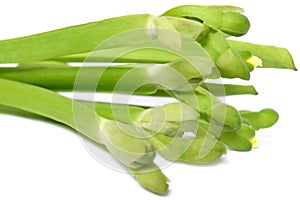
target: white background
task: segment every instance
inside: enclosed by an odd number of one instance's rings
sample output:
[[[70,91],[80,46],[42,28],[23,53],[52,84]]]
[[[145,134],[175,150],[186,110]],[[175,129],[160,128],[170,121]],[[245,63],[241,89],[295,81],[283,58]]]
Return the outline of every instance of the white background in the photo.
[[[240,109],[248,109],[257,110],[267,107],[272,107],[280,113],[280,119],[276,126],[259,132],[260,147],[250,152],[230,152],[215,164],[203,166],[192,166],[180,164],[175,164],[163,170],[171,180],[169,194],[163,198],[143,190],[131,176],[111,170],[94,160],[85,150],[77,136],[70,131],[54,125],[36,121],[4,115],[0,115],[0,199],[45,199],[124,199],[224,199],[239,200],[271,198],[286,199],[299,199],[299,146],[299,100],[298,89],[300,82],[299,72],[286,70],[264,69],[257,69],[252,75],[250,83],[255,85],[260,94],[256,96],[231,97],[226,100]],[[230,4],[243,7],[251,22],[252,26],[248,34],[240,40],[266,44],[271,44],[288,48],[294,57],[296,65],[300,65],[299,21],[300,17],[298,3],[293,0],[278,1],[256,0],[202,0],[162,0],[158,1],[134,0],[110,0],[105,2],[100,0],[70,1],[55,0],[47,1],[29,0],[23,1],[12,0],[0,3],[0,39],[4,39],[31,34],[126,14],[149,13],[157,15],[174,6],[185,4]]]

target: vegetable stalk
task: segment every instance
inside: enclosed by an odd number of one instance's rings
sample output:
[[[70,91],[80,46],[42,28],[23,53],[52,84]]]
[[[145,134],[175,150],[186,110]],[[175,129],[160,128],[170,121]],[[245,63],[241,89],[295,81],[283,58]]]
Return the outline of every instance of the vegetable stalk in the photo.
[[[26,66],[18,67],[0,68],[0,78],[9,79],[42,87],[56,91],[73,91],[76,78],[81,67],[72,67],[63,63],[41,62],[36,64],[26,64]],[[143,67],[142,64],[129,64],[131,65],[113,66],[106,67],[104,66],[94,67],[84,66],[84,69],[86,76],[81,79],[84,84],[80,89],[83,91],[90,91],[92,87],[95,83],[90,82],[91,75],[97,73],[102,75],[97,85],[96,90],[98,92],[110,92],[125,93],[130,91],[116,91],[116,86],[121,77],[122,77],[131,70],[138,67]],[[253,86],[235,85],[231,84],[211,83],[207,83],[205,80],[201,79],[192,79],[189,81],[192,85],[199,86],[199,85],[213,94],[217,96],[223,96],[243,94],[257,94],[257,92]],[[133,92],[137,95],[168,96],[168,94],[164,93],[158,85],[152,84],[147,84]],[[127,80],[124,84],[129,85],[134,85],[140,79],[144,79],[144,74],[148,73],[146,69],[139,69],[140,73],[136,73],[135,77]],[[132,88],[130,87],[124,87],[125,89]]]
[[[136,30],[140,30],[135,32],[137,35],[127,34],[122,38],[117,39],[114,43],[107,44],[106,48],[110,48],[137,44],[152,40],[160,37],[160,33],[158,29],[164,29],[173,31],[182,30],[187,36],[196,37],[201,33],[201,24],[193,22],[194,21],[179,18],[157,17],[147,14],[142,14],[140,15],[131,15],[113,18],[101,21],[60,29],[52,31],[24,37],[0,41],[0,63],[18,63],[36,61],[48,59],[75,54],[89,52],[96,48],[99,44],[115,35],[129,31]]]
[[[153,161],[155,155],[149,142],[140,135],[143,132],[134,132],[134,129],[130,128],[127,129],[132,131],[131,136],[124,132],[127,125],[123,124],[124,130],[121,130],[115,122],[104,118],[100,116],[92,109],[86,106],[50,91],[45,89],[30,85],[4,79],[0,79],[0,91],[2,94],[0,98],[0,104],[6,106],[34,113],[64,124],[76,130],[88,138],[97,143],[105,145],[119,161],[129,167],[136,168],[144,164],[148,164]],[[135,134],[141,137],[133,137]],[[120,142],[120,139],[128,142]],[[21,96],[23,98],[17,98]]]

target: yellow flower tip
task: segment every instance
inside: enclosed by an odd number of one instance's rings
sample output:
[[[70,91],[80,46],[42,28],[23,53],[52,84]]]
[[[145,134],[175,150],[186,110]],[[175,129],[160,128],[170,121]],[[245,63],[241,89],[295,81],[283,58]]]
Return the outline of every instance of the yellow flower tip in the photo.
[[[255,56],[252,55],[252,56],[245,61],[254,67],[261,67],[263,63],[261,59],[259,57]]]
[[[255,148],[259,146],[259,141],[257,137],[254,137],[250,139],[250,141],[252,144],[252,148]]]
[[[164,177],[166,178],[166,182],[171,182],[171,181],[168,177]]]

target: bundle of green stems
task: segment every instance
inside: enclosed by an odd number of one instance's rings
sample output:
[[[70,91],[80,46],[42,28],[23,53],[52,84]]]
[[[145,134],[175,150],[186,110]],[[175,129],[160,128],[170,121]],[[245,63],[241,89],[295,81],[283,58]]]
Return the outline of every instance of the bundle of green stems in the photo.
[[[271,127],[278,119],[278,114],[272,109],[268,108],[257,111],[239,110],[223,101],[224,97],[231,95],[258,95],[256,89],[251,85],[222,84],[222,80],[235,78],[249,81],[251,72],[257,68],[279,68],[296,70],[290,53],[284,48],[238,41],[230,38],[243,36],[250,29],[250,21],[242,14],[243,9],[233,6],[216,5],[212,6],[184,5],[170,9],[159,17],[145,14],[123,16],[28,36],[0,41],[0,63],[7,66],[0,68],[0,112],[36,119],[51,120],[65,125],[97,144],[102,145],[118,161],[127,168],[129,173],[145,188],[157,194],[166,194],[168,190],[168,179],[155,162],[156,153],[172,162],[181,162],[191,164],[203,164],[212,162],[223,156],[228,149],[239,151],[249,151],[259,143],[255,135],[258,129]],[[120,93],[128,96],[143,95],[145,100],[138,105],[133,105],[126,101],[119,103],[112,102],[107,103],[68,98],[57,92],[68,92],[111,93],[115,99]],[[170,98],[177,100],[172,103],[156,106],[147,105],[147,97]],[[9,63],[17,63],[17,67],[8,67]],[[192,133],[193,137],[186,137],[185,133]]]

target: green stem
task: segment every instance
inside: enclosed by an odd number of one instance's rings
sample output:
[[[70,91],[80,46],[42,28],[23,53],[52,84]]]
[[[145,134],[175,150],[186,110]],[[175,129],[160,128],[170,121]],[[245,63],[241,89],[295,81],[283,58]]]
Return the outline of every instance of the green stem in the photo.
[[[40,68],[36,67],[30,68],[20,67],[15,68],[0,68],[0,78],[3,78],[31,84],[58,91],[70,91],[74,90],[74,86],[78,73],[80,73],[80,67],[42,67]],[[134,65],[126,65],[119,67],[85,67],[81,74],[86,74],[79,77],[82,84],[80,84],[80,88],[75,88],[75,90],[86,91],[90,91],[96,89],[96,91],[107,92],[113,92],[119,80],[123,76],[135,67]],[[140,68],[140,73],[136,73],[136,76],[131,79],[129,79],[123,84],[127,84],[125,88],[132,88],[132,85],[136,84],[138,79],[142,80],[146,78],[147,74],[147,69]],[[145,86],[138,90],[135,94],[149,94],[157,92],[157,86],[153,85],[152,86],[148,85],[150,86]],[[98,83],[99,84],[94,83],[92,77],[96,74],[102,77]],[[123,91],[125,93],[130,91]],[[122,92],[122,91],[115,91],[118,92]]]
[[[139,44],[156,39],[160,40],[164,45],[172,48],[180,45],[182,33],[186,37],[196,38],[200,33],[203,26],[199,23],[195,23],[194,21],[180,18],[170,17],[155,17],[148,14],[141,14],[139,15],[131,15],[113,18],[101,21],[69,27],[25,37],[5,40],[0,41],[0,63],[18,63],[43,60],[81,53],[90,52],[96,48],[101,44],[101,48],[105,49],[110,48],[121,47]]]
[[[20,38],[5,40],[0,42],[0,63],[15,63],[41,60],[73,54],[91,51],[101,42],[110,37],[121,32],[132,30],[132,29],[145,28],[149,27],[152,17],[151,15],[131,15],[129,16],[119,17],[97,22],[90,23],[66,28],[48,32]]]
[[[160,49],[144,49],[146,48],[136,50],[136,51],[129,52],[127,51],[133,48],[123,47],[117,47],[119,48],[104,49],[98,50],[92,54],[89,52],[85,52],[78,54],[69,55],[60,57],[56,57],[49,59],[51,60],[65,62],[83,62],[88,60],[90,62],[94,61],[99,62],[112,62],[110,61],[125,63],[168,63],[180,58],[180,56]],[[116,55],[115,51],[120,53],[118,57],[114,57],[111,55]],[[191,49],[190,55],[193,55],[193,50]]]
[[[232,40],[227,40],[229,46],[236,50],[240,52],[249,51],[253,55],[259,57],[263,61],[262,66],[258,67],[267,68],[278,68],[291,69],[296,70],[296,68],[292,57],[288,50],[284,48],[272,46],[258,44],[254,44],[240,41]],[[177,55],[164,51],[156,49],[142,49],[142,50],[131,52],[127,54],[123,55],[115,60],[117,62],[123,62],[146,63],[167,63],[179,58]],[[122,51],[124,52],[127,47],[122,48],[100,50],[98,55],[97,53],[97,58],[88,57],[89,54],[87,53],[71,55],[63,57],[52,59],[54,60],[66,62],[84,62],[88,58],[92,61],[94,60],[99,61],[111,61],[112,58],[109,56],[115,51]],[[208,46],[206,49],[210,54],[213,58],[217,59],[218,56],[213,49],[210,53]],[[220,49],[220,43],[216,47]],[[190,53],[192,56],[192,48]]]
[[[279,47],[265,45],[255,44],[239,41],[233,40],[221,41],[225,39],[218,36],[219,40],[212,35],[213,34],[209,34],[205,37],[200,40],[200,41],[212,58],[217,62],[218,58],[224,53],[228,50],[227,54],[224,54],[224,59],[221,59],[218,61],[221,66],[217,66],[222,70],[222,66],[226,70],[230,70],[229,72],[234,74],[235,73],[242,73],[234,70],[246,67],[241,58],[242,55],[234,54],[236,55],[231,55],[232,59],[235,58],[236,62],[225,63],[225,58],[227,58],[229,53],[234,49],[240,54],[244,52],[250,52],[252,56],[256,56],[263,61],[262,66],[258,67],[267,68],[280,68],[291,69],[296,70],[293,59],[291,55],[287,49]],[[179,58],[179,56],[168,52],[157,49],[140,49],[137,51],[130,52],[119,57],[114,60],[117,62],[123,62],[146,63],[167,63]],[[126,52],[127,47],[121,47],[119,48],[111,49],[99,50],[95,57],[86,53],[70,55],[63,57],[52,59],[54,60],[66,62],[84,62],[88,58],[89,61],[111,61],[112,59],[111,55],[115,52]],[[193,50],[191,47],[185,55],[193,55]],[[247,79],[247,75],[240,74],[246,79]],[[229,66],[234,64],[237,66]]]
[[[76,130],[76,127],[73,116],[73,101],[65,97],[61,96],[54,92],[45,89],[30,85],[4,79],[0,79],[0,90],[2,95],[0,97],[0,104],[6,106],[15,108],[37,114],[64,124]],[[84,105],[78,104],[78,109],[86,114],[82,115],[82,120],[86,122],[87,126],[81,128],[80,132],[85,133],[90,133],[96,130],[91,130],[91,126],[88,126],[91,116],[95,116],[95,112],[90,109]]]
[[[130,127],[125,124],[118,124],[115,122],[101,117],[92,109],[80,103],[62,96],[56,93],[39,87],[4,79],[0,79],[0,104],[1,105],[18,109],[33,113],[53,120],[64,124],[72,128],[93,141],[97,143],[104,144],[109,151],[121,162],[127,166],[134,168],[140,167],[145,164],[150,164],[153,160],[155,155],[151,148],[151,143],[142,137],[144,133]],[[126,130],[131,131],[130,135],[124,132]],[[123,129],[119,129],[121,125]]]
[[[38,86],[57,91],[73,91],[76,78],[81,67],[62,67],[63,65],[59,67],[54,66],[54,63],[47,64],[42,62],[35,66],[34,64],[30,65],[24,65],[28,67],[6,68],[0,68],[0,78],[9,79]],[[81,78],[83,84],[81,88],[84,91],[90,91],[95,84],[91,82],[90,76],[96,73],[101,74],[101,78],[96,87],[96,91],[101,92],[110,92],[114,91],[120,93],[126,93],[126,91],[115,91],[115,87],[121,77],[137,66],[133,65],[121,65],[123,66],[103,67],[90,67],[84,66],[84,69],[86,76]],[[247,86],[227,84],[222,84],[206,83],[202,82],[200,86],[208,90],[213,94],[217,96],[224,96],[242,94],[258,94],[253,86]],[[147,86],[143,86],[133,93],[136,94],[156,96],[170,96],[164,92],[156,85],[152,85],[148,84]],[[137,80],[146,78],[137,72],[135,77],[125,82],[126,86],[122,88],[130,88],[136,83],[141,82]],[[194,84],[198,85],[201,80],[191,80],[193,85]],[[140,68],[140,71],[144,71],[146,74],[146,70]],[[46,67],[37,67],[44,65]]]
[[[257,95],[258,93],[254,87],[255,86],[247,85],[245,85],[224,84],[206,83],[202,83],[201,86],[202,87],[209,91],[213,94],[217,96],[226,96],[235,95],[248,94]]]

